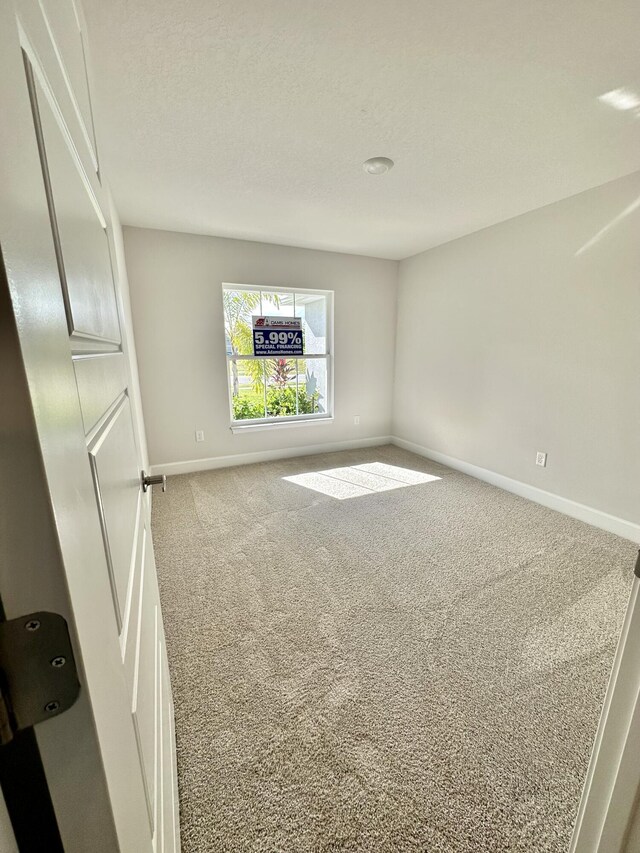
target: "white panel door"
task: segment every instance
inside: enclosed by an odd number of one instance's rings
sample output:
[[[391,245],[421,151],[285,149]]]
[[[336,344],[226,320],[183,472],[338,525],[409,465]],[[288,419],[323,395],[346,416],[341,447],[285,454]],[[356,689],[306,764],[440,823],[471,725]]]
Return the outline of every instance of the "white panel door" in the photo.
[[[179,846],[173,712],[146,493],[141,489],[141,462],[128,383],[127,346],[123,338],[107,191],[99,168],[81,12],[72,0],[17,0],[0,6],[0,106],[2,110],[0,236],[4,276],[22,361],[13,380],[22,386],[32,415],[25,429],[33,444],[15,443],[33,470],[16,484],[16,505],[3,507],[26,533],[11,539],[11,557],[0,571],[0,592],[8,618],[41,609],[62,612],[69,622],[83,690],[79,702],[69,711],[35,729],[65,851],[177,851]],[[9,453],[0,462],[11,474]],[[23,563],[27,568],[19,573],[7,567]],[[36,547],[43,555],[33,560]]]

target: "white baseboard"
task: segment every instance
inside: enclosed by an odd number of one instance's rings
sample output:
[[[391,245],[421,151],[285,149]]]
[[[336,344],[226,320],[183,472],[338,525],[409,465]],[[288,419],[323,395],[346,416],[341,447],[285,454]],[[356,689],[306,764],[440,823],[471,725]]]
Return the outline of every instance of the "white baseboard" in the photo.
[[[286,458],[306,456],[310,455],[376,446],[392,443],[392,436],[379,436],[369,438],[294,447],[275,450],[253,452],[168,463],[161,463],[155,464],[150,467],[151,474],[160,474],[175,475],[255,463]]]
[[[584,522],[640,544],[640,525],[628,521],[566,498],[444,454],[394,436],[390,442],[399,447],[459,471]]]
[[[274,460],[383,445],[389,443],[459,471],[579,520],[640,544],[640,525],[631,522],[569,499],[447,455],[395,436],[377,436],[371,438],[334,442],[275,450],[253,452],[168,463],[160,463],[150,466],[151,474],[177,475]]]

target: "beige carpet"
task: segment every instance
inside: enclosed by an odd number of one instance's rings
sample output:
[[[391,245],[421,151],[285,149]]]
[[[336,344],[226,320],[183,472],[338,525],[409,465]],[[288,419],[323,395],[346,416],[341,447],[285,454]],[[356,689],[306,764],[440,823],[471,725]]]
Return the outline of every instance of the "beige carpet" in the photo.
[[[636,546],[392,446],[287,460],[170,478],[167,494],[154,499],[153,527],[175,700],[183,853],[262,851],[289,853],[444,851],[566,851],[630,585]],[[298,476],[329,469],[331,474],[303,479]],[[398,467],[432,476],[403,474]]]

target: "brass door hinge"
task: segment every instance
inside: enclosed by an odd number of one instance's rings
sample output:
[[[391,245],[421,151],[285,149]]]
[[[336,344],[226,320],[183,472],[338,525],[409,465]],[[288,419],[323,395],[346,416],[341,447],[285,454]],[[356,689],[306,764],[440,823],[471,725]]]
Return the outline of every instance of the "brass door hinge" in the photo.
[[[80,687],[66,620],[58,614],[47,612],[37,612],[14,619],[0,622],[0,745],[8,744],[12,740],[15,733],[62,713],[72,706],[78,697]]]

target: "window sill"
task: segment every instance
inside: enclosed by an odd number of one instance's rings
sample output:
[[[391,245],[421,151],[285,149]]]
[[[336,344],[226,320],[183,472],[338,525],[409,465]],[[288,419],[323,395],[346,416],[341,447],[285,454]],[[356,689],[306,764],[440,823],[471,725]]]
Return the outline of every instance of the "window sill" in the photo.
[[[235,424],[231,424],[230,429],[234,434],[247,433],[256,431],[294,427],[310,426],[331,423],[335,420],[332,416],[311,418],[278,422],[257,423],[243,425]]]

